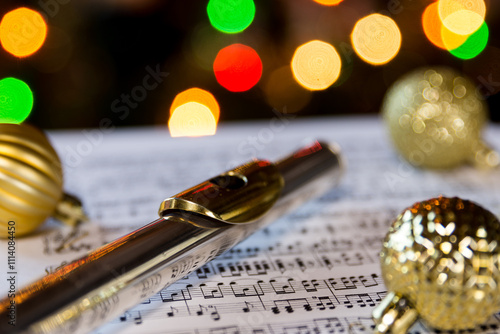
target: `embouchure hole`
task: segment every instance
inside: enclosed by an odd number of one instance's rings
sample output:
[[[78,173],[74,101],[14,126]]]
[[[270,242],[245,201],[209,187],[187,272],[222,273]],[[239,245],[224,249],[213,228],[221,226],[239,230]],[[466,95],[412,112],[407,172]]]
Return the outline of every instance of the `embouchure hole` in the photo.
[[[247,183],[247,178],[243,175],[230,172],[229,173],[223,174],[218,176],[211,179],[210,182],[222,188],[233,189],[238,189],[244,187]]]

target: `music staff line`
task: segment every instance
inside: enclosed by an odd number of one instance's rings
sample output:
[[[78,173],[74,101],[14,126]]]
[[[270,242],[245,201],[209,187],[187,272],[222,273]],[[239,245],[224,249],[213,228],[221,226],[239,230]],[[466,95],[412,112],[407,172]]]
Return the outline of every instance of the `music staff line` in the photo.
[[[173,332],[170,334],[322,334],[327,333],[331,334],[335,333],[356,334],[368,334],[373,332],[374,326],[372,319],[368,317],[316,317],[307,321],[287,322],[281,322],[251,326],[247,325],[240,325],[220,326],[197,329],[193,329]],[[500,322],[497,315],[487,323],[470,330],[470,332],[481,334],[495,333],[500,327]],[[419,334],[423,333],[436,334],[441,333],[425,326],[422,322],[418,322],[409,330],[408,334]]]
[[[377,291],[379,292],[360,293],[356,293],[334,296],[314,296],[293,298],[266,300],[261,299],[247,300],[239,302],[231,302],[223,301],[204,305],[194,302],[191,304],[186,301],[171,302],[164,306],[150,309],[140,310],[129,310],[119,318],[119,322],[133,322],[137,325],[142,324],[143,318],[154,319],[181,317],[193,317],[208,316],[211,320],[216,321],[220,320],[223,315],[257,312],[269,312],[274,315],[287,314],[298,312],[324,311],[331,310],[341,307],[346,309],[361,308],[372,308],[382,300],[386,295],[386,291]]]
[[[337,267],[352,267],[375,263],[374,259],[367,256],[365,252],[356,250],[350,252],[346,251],[339,254],[331,254],[307,255],[292,257],[286,256],[274,259],[256,259],[252,261],[224,261],[219,258],[190,274],[201,279],[206,279],[212,276],[229,277],[258,276],[262,276],[277,272],[283,274],[289,271],[293,271],[297,270],[305,272],[323,267],[331,270]]]
[[[278,295],[305,292],[309,293],[322,291],[339,292],[346,290],[354,290],[361,288],[383,287],[383,280],[378,274],[372,273],[373,274],[345,277],[336,277],[323,279],[301,280],[296,280],[290,277],[278,277],[267,280],[244,279],[232,281],[228,283],[221,282],[207,281],[196,286],[186,283],[178,282],[154,295],[150,300],[166,302],[182,300],[190,300],[200,298],[206,299],[223,298],[227,296],[240,297],[260,296],[274,294]]]

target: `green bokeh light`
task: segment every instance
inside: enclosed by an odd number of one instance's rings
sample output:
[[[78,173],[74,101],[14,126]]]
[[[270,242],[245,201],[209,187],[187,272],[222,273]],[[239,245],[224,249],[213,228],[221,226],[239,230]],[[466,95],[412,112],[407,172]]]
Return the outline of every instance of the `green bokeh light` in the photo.
[[[22,122],[27,118],[31,111],[33,106],[33,95],[31,90],[25,82],[21,80],[13,78],[7,78],[0,80],[0,123],[13,123],[18,124]]]
[[[210,0],[207,6],[207,11],[209,19],[213,27],[222,32],[227,33],[237,33],[242,31],[248,27],[252,22],[255,16],[255,5],[253,0]]]
[[[473,58],[480,54],[485,48],[487,44],[489,35],[489,30],[485,21],[478,30],[468,37],[466,41],[462,45],[455,49],[448,51],[454,56],[464,60]]]

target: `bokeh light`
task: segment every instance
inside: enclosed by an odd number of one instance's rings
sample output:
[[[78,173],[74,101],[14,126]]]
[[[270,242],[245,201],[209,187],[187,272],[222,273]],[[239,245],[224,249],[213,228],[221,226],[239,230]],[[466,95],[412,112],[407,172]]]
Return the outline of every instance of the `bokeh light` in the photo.
[[[479,29],[484,21],[486,10],[486,6],[484,0],[439,0],[437,3],[439,16],[443,25],[444,25],[451,31],[457,34],[464,35],[470,35]]]
[[[441,31],[443,27],[438,12],[438,5],[436,1],[427,6],[422,16],[422,24],[424,32],[429,41],[438,47],[442,49],[447,49],[443,41]]]
[[[197,102],[188,102],[176,108],[170,117],[168,124],[169,130],[172,137],[180,137],[189,136],[189,137],[215,135],[216,131],[217,123],[212,113],[208,107]]]
[[[40,49],[44,42],[47,34],[47,25],[40,14],[33,10],[23,7],[11,11],[5,14],[0,24],[0,41],[4,49],[15,56],[20,57],[25,57],[34,53]]]
[[[461,45],[466,41],[467,37],[466,35],[461,35],[451,31],[445,26],[442,23],[438,13],[438,3],[436,2],[428,5],[423,14],[422,19],[422,23],[424,32],[427,38],[436,46],[440,48],[448,50],[457,48]]]
[[[252,22],[255,16],[255,5],[253,0],[233,0],[229,1],[225,0],[210,0],[207,6],[207,13],[212,26],[218,30],[225,33],[237,33],[242,31],[248,27]]]
[[[313,0],[316,2],[323,5],[330,6],[337,5],[343,1],[344,0]]]
[[[268,104],[277,110],[284,113],[292,113],[297,112],[304,108],[309,102],[311,99],[312,95],[311,91],[303,89],[296,81],[293,76],[290,66],[284,66],[275,70],[270,74],[266,83],[264,86],[264,91]]]
[[[473,58],[480,54],[485,48],[487,44],[489,35],[489,30],[486,22],[483,22],[482,26],[474,33],[467,37],[466,41],[458,47],[448,51],[453,55],[464,60]]]
[[[353,47],[358,56],[366,62],[375,65],[381,65],[387,63],[395,57],[399,51],[402,39],[400,30],[394,20],[386,16],[379,14],[371,14],[361,19],[355,24],[351,36]]]
[[[298,83],[307,89],[314,90],[323,90],[331,86],[339,77],[342,65],[340,56],[333,46],[325,42],[317,40],[313,40],[302,45],[297,48],[293,56],[291,64],[293,74]]]
[[[0,80],[0,123],[13,123],[18,124],[24,121],[29,115],[33,106],[33,95],[31,90],[27,84],[23,81],[12,77]]]
[[[443,23],[439,10],[440,1],[438,1],[427,6],[422,16],[422,23],[424,32],[429,41],[440,48],[448,50],[453,55],[462,59],[470,59],[475,57],[483,51],[487,44],[489,35],[489,30],[487,24],[481,19],[482,24],[479,29],[475,30],[472,34],[460,34],[455,31],[458,29],[452,30],[448,26]],[[461,13],[465,10],[460,10],[454,13],[450,13],[448,17],[453,17],[457,13]],[[460,0],[450,7],[460,5]],[[473,8],[473,2],[469,8]]]
[[[205,106],[211,111],[217,123],[218,119],[219,121],[220,111],[219,104],[213,95],[209,92],[205,90],[198,88],[192,88],[182,92],[177,95],[172,103],[170,110],[170,116],[180,106],[189,102],[196,102]]]
[[[260,57],[254,49],[248,46],[241,44],[233,44],[220,50],[215,59],[213,66],[215,76],[220,85],[232,92],[239,92],[246,91],[253,87],[260,80],[262,73],[262,63]]]
[[[441,38],[444,45],[444,48],[449,51],[450,50],[455,49],[459,47],[466,41],[468,37],[467,35],[463,35],[457,34],[448,29],[447,27],[442,24],[440,24],[441,28]]]

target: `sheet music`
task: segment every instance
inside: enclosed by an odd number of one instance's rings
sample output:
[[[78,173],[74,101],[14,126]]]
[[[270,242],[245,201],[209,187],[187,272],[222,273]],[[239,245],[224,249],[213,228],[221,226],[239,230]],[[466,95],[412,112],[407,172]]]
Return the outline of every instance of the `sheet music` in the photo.
[[[114,129],[106,133],[96,129],[92,130],[51,132],[50,136],[65,165],[65,190],[81,198],[91,221],[71,236],[70,229],[49,221],[38,235],[16,240],[17,284],[18,288],[99,246],[154,220],[161,200],[255,157],[275,160],[317,138],[340,143],[348,166],[342,183],[320,198],[307,203],[298,210],[260,231],[203,267],[96,330],[94,334],[119,333],[223,334],[354,333],[368,333],[372,331],[371,311],[387,293],[380,274],[378,254],[389,225],[399,212],[416,202],[440,195],[457,196],[476,201],[500,217],[500,171],[481,171],[465,166],[450,172],[438,172],[415,169],[399,157],[393,149],[379,118],[324,118],[305,120],[277,117],[272,120],[241,124],[221,124],[216,136],[200,138],[170,138],[166,128]],[[496,314],[487,324],[476,329],[478,333],[500,333],[500,314]],[[486,133],[486,139],[495,147],[500,148],[500,128],[491,126]],[[412,328],[412,333],[430,332],[420,322]],[[0,291],[3,295],[8,289],[6,279],[1,279]],[[1,240],[0,248],[7,249],[6,241]],[[62,247],[69,238],[73,241],[66,247]],[[6,267],[6,256],[0,261]]]

